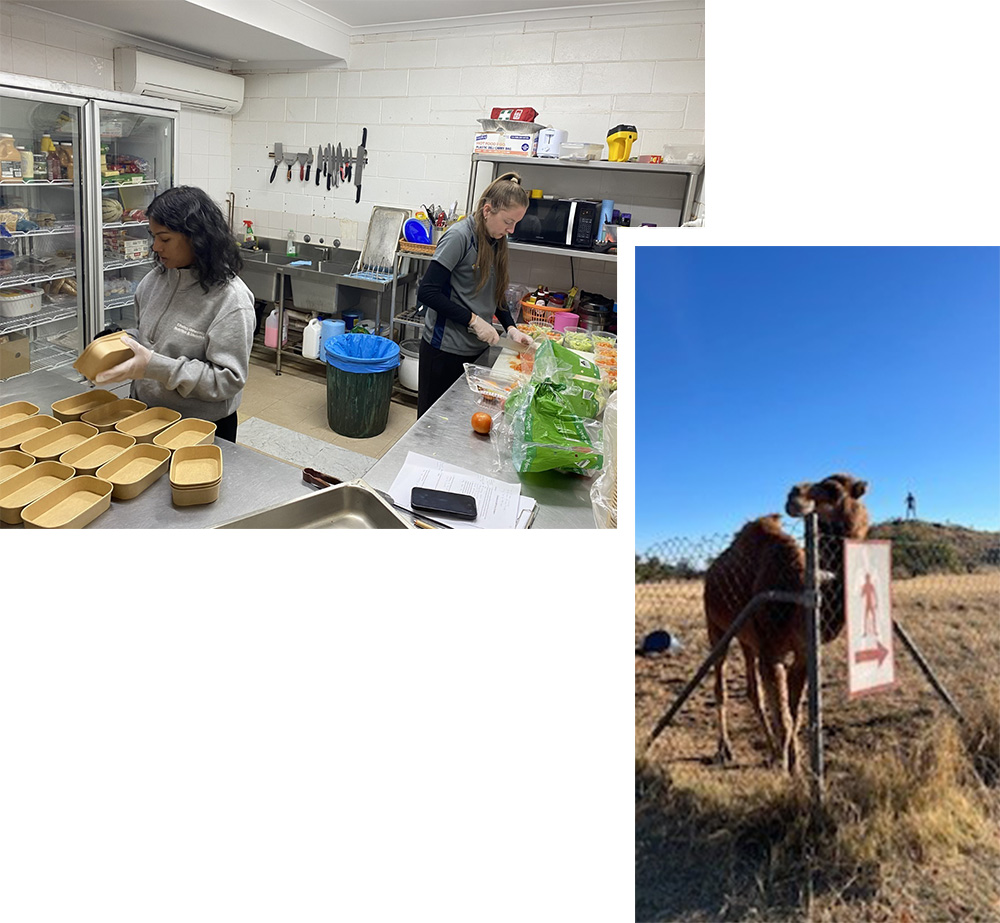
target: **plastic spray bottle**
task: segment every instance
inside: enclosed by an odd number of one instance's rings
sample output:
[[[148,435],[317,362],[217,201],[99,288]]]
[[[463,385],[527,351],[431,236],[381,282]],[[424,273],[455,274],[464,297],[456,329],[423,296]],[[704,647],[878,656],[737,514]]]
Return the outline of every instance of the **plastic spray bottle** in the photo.
[[[297,256],[297,247],[293,230],[289,230],[287,237],[286,252],[286,256]]]

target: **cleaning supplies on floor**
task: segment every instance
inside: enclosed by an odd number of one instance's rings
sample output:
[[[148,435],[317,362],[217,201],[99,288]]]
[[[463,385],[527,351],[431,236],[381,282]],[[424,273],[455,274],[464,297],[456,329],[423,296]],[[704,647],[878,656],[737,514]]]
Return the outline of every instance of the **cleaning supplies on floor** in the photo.
[[[322,325],[319,319],[315,317],[308,322],[303,331],[302,353],[303,357],[311,359],[318,359],[320,354],[320,341],[322,329]]]
[[[265,333],[264,342],[266,347],[273,348],[278,348],[277,336],[278,326],[277,309],[273,309],[265,321]],[[282,343],[283,347],[287,343],[288,325],[287,315],[284,319],[282,338]]]

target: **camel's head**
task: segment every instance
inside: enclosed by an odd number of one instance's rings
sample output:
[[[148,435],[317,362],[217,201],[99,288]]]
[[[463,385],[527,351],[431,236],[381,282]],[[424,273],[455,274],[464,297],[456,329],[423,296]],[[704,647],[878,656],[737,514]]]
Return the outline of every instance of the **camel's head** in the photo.
[[[868,530],[868,513],[861,499],[867,489],[867,482],[845,474],[834,474],[817,483],[806,482],[795,486],[790,491],[786,504],[786,512],[792,517],[803,517],[815,511],[818,517],[820,529],[824,534],[857,539],[864,538]]]

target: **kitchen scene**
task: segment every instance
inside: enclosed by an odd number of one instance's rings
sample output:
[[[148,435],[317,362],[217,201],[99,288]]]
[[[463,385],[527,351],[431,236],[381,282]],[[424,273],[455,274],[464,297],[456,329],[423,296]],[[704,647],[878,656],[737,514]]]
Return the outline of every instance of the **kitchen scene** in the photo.
[[[456,6],[447,2],[359,4],[323,0],[255,4],[255,14],[236,21],[226,3],[39,2],[0,5],[0,528],[615,528],[619,347],[627,389],[632,383],[633,318],[619,329],[616,243],[623,228],[701,226],[704,222],[704,3],[678,2],[549,3],[541,12],[518,0]],[[201,272],[202,257],[240,264],[227,285],[242,301],[247,331],[238,362],[213,359],[211,332],[205,359],[159,355],[138,306],[160,274]],[[200,377],[227,380],[227,411],[188,412],[184,401],[148,399],[148,380],[197,397]],[[171,224],[166,205],[197,193],[223,234],[213,245]],[[170,236],[188,248],[188,262],[171,263]],[[157,373],[161,366],[188,368],[191,382]],[[489,253],[487,270],[476,277],[479,253]],[[176,330],[205,338],[192,321]]]

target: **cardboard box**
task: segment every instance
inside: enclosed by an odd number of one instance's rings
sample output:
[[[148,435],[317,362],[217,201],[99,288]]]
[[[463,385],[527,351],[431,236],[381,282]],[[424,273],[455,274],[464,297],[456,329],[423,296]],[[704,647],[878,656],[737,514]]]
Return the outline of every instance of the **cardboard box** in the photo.
[[[536,155],[538,135],[537,131],[528,133],[496,131],[486,131],[478,133],[475,137],[474,153],[478,153],[531,157]]]
[[[30,371],[30,355],[29,340],[27,334],[10,334],[0,335],[0,379],[7,379]]]

